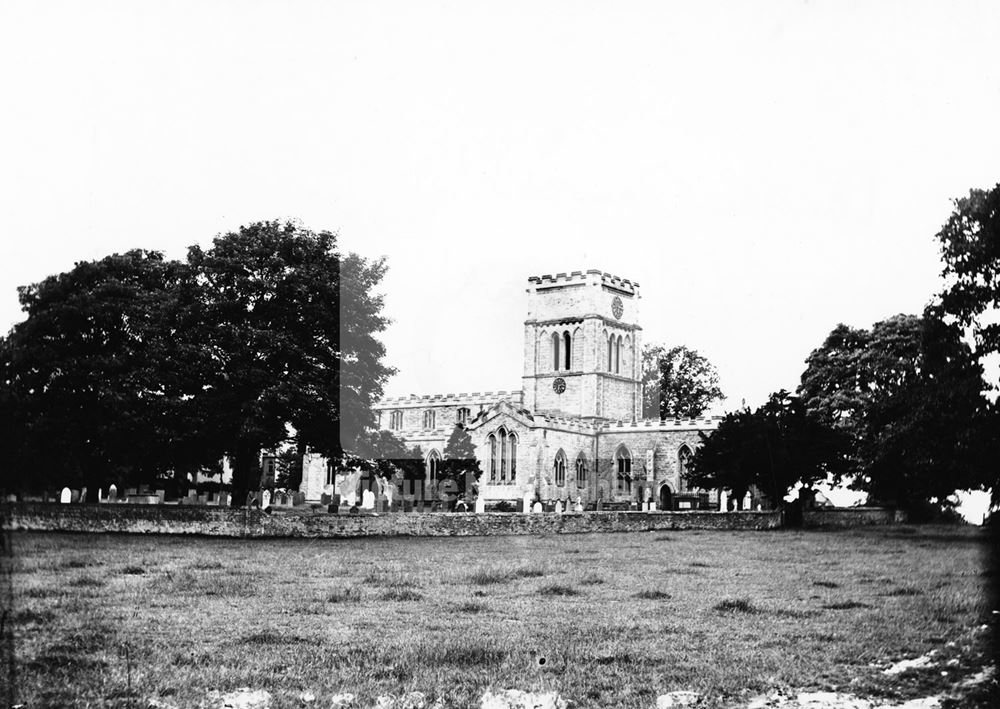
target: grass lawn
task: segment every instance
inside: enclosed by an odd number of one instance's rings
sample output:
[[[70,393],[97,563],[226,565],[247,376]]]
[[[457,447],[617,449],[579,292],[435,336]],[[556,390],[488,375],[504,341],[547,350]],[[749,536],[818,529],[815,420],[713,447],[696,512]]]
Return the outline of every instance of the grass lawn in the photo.
[[[904,697],[932,695],[984,666],[973,629],[990,618],[983,567],[986,538],[978,528],[890,527],[840,531],[686,532],[472,538],[378,538],[351,540],[231,540],[199,538],[10,533],[16,701],[27,706],[144,706],[152,698],[183,708],[206,703],[209,691],[249,687],[271,691],[275,706],[302,706],[298,693],[311,690],[325,709],[334,693],[353,692],[367,706],[378,696],[418,690],[451,706],[476,706],[485,689],[555,690],[580,706],[653,707],[659,694],[680,689],[703,693],[706,706],[736,706],[773,689],[836,689],[866,696]],[[932,651],[964,655],[947,666],[886,676],[881,671],[891,663]]]

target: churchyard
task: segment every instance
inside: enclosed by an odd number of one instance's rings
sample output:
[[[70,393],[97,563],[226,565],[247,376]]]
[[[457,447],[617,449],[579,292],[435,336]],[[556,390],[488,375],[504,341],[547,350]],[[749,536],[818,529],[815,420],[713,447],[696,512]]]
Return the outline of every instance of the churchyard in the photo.
[[[699,707],[744,707],[776,692],[835,691],[897,703],[917,697],[962,694],[962,706],[987,706],[981,687],[962,684],[985,668],[986,624],[996,617],[987,599],[986,534],[977,527],[886,526],[833,531],[700,531],[498,537],[247,540],[164,536],[10,533],[14,701],[27,707],[58,706],[174,707],[221,706],[220,695],[244,687],[269,692],[271,707],[330,707],[335,695],[355,694],[354,706],[374,706],[380,697],[418,691],[442,706],[479,706],[483,692],[507,689],[555,692],[579,707],[655,707],[658,696],[681,689],[699,693]],[[928,656],[911,668],[895,663]]]

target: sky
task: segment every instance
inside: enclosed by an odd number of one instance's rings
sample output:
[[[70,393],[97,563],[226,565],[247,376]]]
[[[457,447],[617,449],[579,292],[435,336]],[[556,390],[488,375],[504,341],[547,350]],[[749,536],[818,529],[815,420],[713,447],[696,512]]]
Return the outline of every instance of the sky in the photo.
[[[1000,182],[1000,63],[996,59],[1000,4],[993,2],[569,2],[331,2],[227,1],[203,2],[2,2],[0,17],[0,331],[22,319],[15,288],[110,253],[144,247],[181,259],[189,246],[261,219],[294,219],[310,229],[336,231],[344,249],[387,261],[385,310],[394,323],[384,334],[388,363],[398,369],[387,395],[519,389],[527,276],[597,268],[641,283],[644,341],[692,346],[716,364],[727,400],[720,408],[760,404],[772,390],[796,388],[807,356],[839,322],[863,328],[897,313],[918,313],[942,286],[935,234],[950,215],[953,198]]]

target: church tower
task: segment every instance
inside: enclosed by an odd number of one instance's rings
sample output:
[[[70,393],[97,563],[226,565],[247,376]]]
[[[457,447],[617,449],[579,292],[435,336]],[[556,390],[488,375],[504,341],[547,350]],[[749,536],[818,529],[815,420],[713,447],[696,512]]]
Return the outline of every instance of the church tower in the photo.
[[[523,389],[525,409],[553,415],[578,418],[631,421],[641,416],[641,328],[638,323],[639,284],[596,270],[528,278],[528,314],[525,324]]]

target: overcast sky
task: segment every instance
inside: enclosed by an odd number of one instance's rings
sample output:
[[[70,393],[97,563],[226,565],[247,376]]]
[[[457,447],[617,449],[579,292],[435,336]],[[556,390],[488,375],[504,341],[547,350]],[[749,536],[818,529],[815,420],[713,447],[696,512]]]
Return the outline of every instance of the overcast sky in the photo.
[[[182,258],[186,247],[255,220],[288,217],[310,228],[338,231],[344,248],[387,260],[388,360],[400,370],[386,390],[391,395],[519,388],[527,276],[596,268],[641,282],[646,342],[689,345],[715,362],[731,407],[797,384],[807,355],[839,321],[862,327],[899,312],[919,312],[941,285],[935,234],[951,212],[951,198],[1000,182],[1000,62],[997,54],[1000,2],[305,2],[4,2],[0,3],[0,325],[4,331],[21,318],[15,288],[84,261],[139,246]]]

